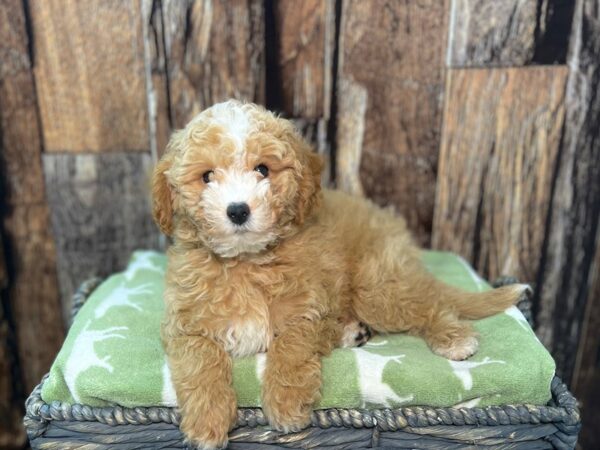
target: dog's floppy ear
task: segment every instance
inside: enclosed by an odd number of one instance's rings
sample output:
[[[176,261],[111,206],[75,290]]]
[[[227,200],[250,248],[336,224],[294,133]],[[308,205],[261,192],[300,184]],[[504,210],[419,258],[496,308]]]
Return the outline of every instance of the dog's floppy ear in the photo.
[[[317,154],[313,152],[307,144],[303,143],[301,152],[302,169],[298,192],[298,206],[295,220],[297,224],[301,225],[304,221],[320,203],[321,181],[321,174],[323,166],[322,158]]]
[[[175,154],[179,152],[185,138],[184,131],[180,130],[173,133],[170,139],[164,154],[154,169],[152,180],[152,189],[153,217],[162,232],[167,236],[171,236],[173,231],[173,203],[174,195],[173,188],[168,181],[167,172],[171,169]]]
[[[155,167],[152,178],[152,200],[153,206],[152,210],[154,220],[162,232],[167,236],[171,236],[173,231],[173,218],[172,189],[167,178],[166,172],[171,168],[173,158],[171,153],[165,153],[162,158]]]

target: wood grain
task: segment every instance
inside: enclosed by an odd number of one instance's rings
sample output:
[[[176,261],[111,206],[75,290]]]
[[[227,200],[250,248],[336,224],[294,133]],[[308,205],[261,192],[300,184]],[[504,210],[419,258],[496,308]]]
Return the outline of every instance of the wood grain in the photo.
[[[7,270],[10,276],[9,284],[5,292],[6,303],[15,334],[15,346],[19,349],[18,362],[22,380],[13,379],[14,383],[23,384],[25,390],[32,389],[49,367],[64,338],[56,274],[54,241],[48,231],[49,227],[48,212],[41,163],[41,149],[39,121],[37,117],[35,88],[28,51],[28,44],[23,3],[17,0],[0,2],[0,22],[4,24],[0,29],[0,54],[3,58],[0,74],[0,151],[1,189],[4,193],[1,206],[3,236]]]
[[[229,98],[244,99],[264,104],[265,78],[264,55],[264,9],[263,2],[258,0],[236,0],[228,2],[209,0],[195,2],[175,0],[163,0],[165,51],[168,63],[168,70],[171,122],[174,128],[181,128],[195,115],[212,104]]]
[[[165,51],[165,43],[163,13],[162,1],[150,0],[142,0],[141,5],[144,41],[144,58],[147,77],[150,81],[147,86],[149,129],[149,147],[154,160],[158,160],[158,156],[166,147],[172,129],[170,113],[167,62]]]
[[[525,281],[536,281],[546,232],[546,222],[564,115],[564,95],[567,72],[566,67],[530,67],[507,69],[453,69],[448,71],[447,96],[439,166],[433,239],[433,247],[453,251],[465,257],[488,279],[514,274]]]
[[[46,154],[43,159],[53,228],[57,247],[60,287],[65,310],[69,310],[71,305],[67,301],[80,283],[92,276],[106,276],[125,267],[133,249],[159,248],[159,233],[151,218],[150,205],[149,178],[152,166],[152,159],[149,153],[109,153],[94,155]]]
[[[558,0],[452,0],[451,4],[449,37],[447,63],[451,67],[457,68],[461,67],[520,66],[535,63],[565,63],[574,2]]]
[[[25,392],[30,392],[49,369],[52,362],[61,346],[64,336],[63,318],[61,311],[56,270],[56,251],[49,224],[48,209],[46,204],[19,204],[13,206],[8,214],[4,217],[4,229],[9,242],[7,251],[11,256],[11,277],[8,295],[10,300],[12,319],[15,325],[16,337],[16,345],[19,351],[18,358]]]
[[[14,331],[9,323],[7,295],[6,288],[8,284],[8,276],[4,259],[2,244],[0,241],[0,448],[5,449],[23,448],[26,438],[22,423],[24,412],[22,405],[22,396],[18,388],[18,376],[14,350]]]
[[[537,314],[538,332],[543,343],[550,348],[557,364],[557,371],[567,382],[571,381],[581,331],[582,315],[590,295],[588,291],[600,214],[600,130],[600,55],[600,0],[581,0],[577,4],[571,41],[570,70],[567,86],[565,124],[558,169],[552,200],[547,245],[539,280],[540,288],[537,300]]]
[[[596,238],[595,253],[588,289],[588,299],[585,306],[580,342],[577,351],[577,359],[573,376],[572,389],[577,398],[581,401],[583,427],[580,435],[579,444],[585,449],[600,448],[600,437],[598,433],[600,426],[600,369],[598,365],[598,356],[600,352],[600,228]]]
[[[309,119],[328,119],[330,114],[332,63],[335,29],[334,2],[329,0],[309,0],[300,2],[293,0],[280,0],[275,3],[275,21],[278,49],[277,68],[282,85],[282,109],[288,116]]]
[[[139,2],[125,2],[117,0],[67,0],[62,2],[36,0],[29,2],[33,31],[33,50],[35,57],[34,67],[45,148],[48,152],[143,151],[148,149],[148,118],[141,15]]]
[[[338,153],[354,155],[354,149],[344,148],[361,138],[360,183],[365,194],[381,205],[392,205],[407,218],[410,227],[422,244],[429,243],[432,222],[436,173],[441,121],[443,88],[446,8],[445,2],[434,0],[416,2],[406,1],[378,1],[351,0],[343,2],[339,45],[338,96]],[[354,102],[343,102],[349,91],[364,92],[364,105],[357,109],[349,108]],[[345,124],[349,120],[356,132],[352,139],[347,139],[339,131],[351,128]],[[339,164],[339,169],[356,167],[355,163]],[[356,174],[344,174],[343,177],[356,179]]]

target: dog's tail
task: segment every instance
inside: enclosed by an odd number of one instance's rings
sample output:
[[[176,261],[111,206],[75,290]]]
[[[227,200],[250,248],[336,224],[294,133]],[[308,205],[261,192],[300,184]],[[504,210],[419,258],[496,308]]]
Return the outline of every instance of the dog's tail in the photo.
[[[503,311],[514,304],[525,295],[531,293],[531,289],[529,285],[525,284],[513,284],[482,292],[467,292],[439,282],[436,282],[434,290],[440,290],[436,293],[431,293],[442,299],[444,304],[451,307],[456,310],[459,316],[466,319],[479,319],[493,315]]]

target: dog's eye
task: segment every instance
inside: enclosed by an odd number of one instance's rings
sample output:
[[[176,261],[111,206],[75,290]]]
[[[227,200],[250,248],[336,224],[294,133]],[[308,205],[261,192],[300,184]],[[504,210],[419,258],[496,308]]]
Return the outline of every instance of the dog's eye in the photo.
[[[263,164],[260,164],[254,168],[254,170],[260,173],[263,177],[267,177],[269,173],[269,170],[267,166]]]
[[[214,171],[212,170],[208,170],[210,171],[206,171],[202,176],[203,181],[206,183],[213,181],[214,177]]]

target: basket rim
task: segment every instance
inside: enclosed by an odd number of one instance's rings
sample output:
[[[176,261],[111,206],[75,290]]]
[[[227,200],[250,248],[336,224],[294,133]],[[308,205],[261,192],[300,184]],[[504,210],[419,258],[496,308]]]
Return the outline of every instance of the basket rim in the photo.
[[[441,425],[468,426],[490,426],[527,424],[560,423],[565,426],[578,428],[580,421],[580,413],[576,399],[561,380],[556,375],[551,382],[552,400],[546,405],[521,404],[480,407],[437,407],[417,406],[377,409],[333,408],[313,411],[311,419],[312,426],[322,428],[338,427],[375,428],[385,431],[392,431],[409,427],[423,427]],[[32,392],[26,402],[25,424],[29,433],[39,436],[51,421],[94,421],[113,426],[130,424],[135,425],[154,423],[166,423],[178,426],[180,421],[178,408],[157,406],[128,408],[117,405],[105,407],[94,407],[87,405],[63,403],[55,401],[48,404],[41,397],[41,390],[49,375],[46,374]],[[236,427],[250,427],[267,426],[268,422],[261,408],[238,408]],[[103,280],[95,277],[84,282],[73,296],[71,320],[73,319],[87,298]],[[523,312],[530,312],[530,301],[524,298],[518,305]],[[493,284],[496,286],[514,282],[514,278],[505,277]]]

